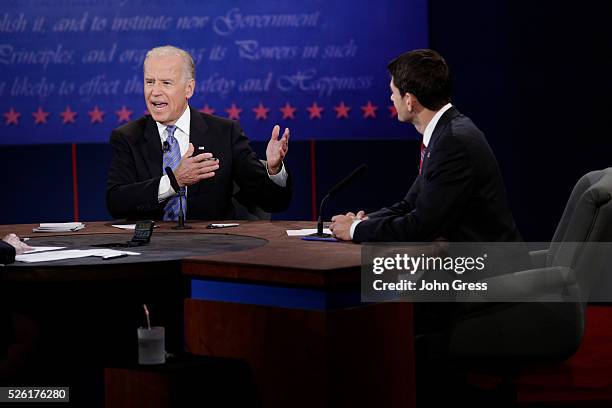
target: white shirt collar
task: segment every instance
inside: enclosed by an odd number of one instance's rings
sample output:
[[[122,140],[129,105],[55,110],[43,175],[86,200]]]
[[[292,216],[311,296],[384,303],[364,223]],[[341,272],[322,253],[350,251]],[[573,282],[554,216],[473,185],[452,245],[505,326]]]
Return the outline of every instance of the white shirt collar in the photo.
[[[436,125],[441,117],[446,111],[452,107],[452,103],[448,103],[443,107],[438,111],[437,111],[431,120],[426,127],[423,136],[423,144],[427,147],[429,143]]]
[[[183,114],[179,118],[175,124],[176,128],[186,135],[189,136],[190,124],[190,110],[188,105]],[[166,131],[167,125],[162,124],[156,121],[156,123],[158,130],[162,143],[166,141],[167,137],[167,133]]]

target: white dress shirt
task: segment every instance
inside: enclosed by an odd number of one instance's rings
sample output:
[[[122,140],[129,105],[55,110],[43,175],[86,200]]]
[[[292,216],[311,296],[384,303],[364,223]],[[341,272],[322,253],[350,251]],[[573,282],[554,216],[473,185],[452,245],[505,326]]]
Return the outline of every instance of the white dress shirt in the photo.
[[[187,107],[185,111],[175,123],[176,129],[174,135],[178,142],[181,156],[184,156],[189,147],[190,120],[191,116],[189,107]],[[176,193],[171,186],[169,178],[165,173],[160,180],[158,191],[158,202],[161,202],[172,196]],[[284,163],[281,166],[281,171],[275,175],[271,175],[268,171],[268,175],[274,183],[282,187],[286,186],[288,175],[284,167]],[[156,121],[162,147],[168,137],[167,126]]]

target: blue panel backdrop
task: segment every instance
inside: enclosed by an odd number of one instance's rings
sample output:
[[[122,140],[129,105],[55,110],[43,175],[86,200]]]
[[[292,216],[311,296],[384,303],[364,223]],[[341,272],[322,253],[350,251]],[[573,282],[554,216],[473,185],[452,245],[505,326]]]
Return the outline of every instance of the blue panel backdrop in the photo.
[[[95,143],[106,142],[112,129],[145,113],[142,91],[142,63],[147,49],[158,45],[173,44],[191,51],[197,66],[197,87],[191,105],[221,116],[239,118],[252,140],[266,140],[274,123],[290,126],[295,139],[335,139],[416,137],[414,129],[397,125],[391,108],[386,63],[401,51],[427,46],[427,0],[391,1],[374,5],[370,0],[281,2],[179,0],[171,3],[157,0],[137,1],[113,0],[15,0],[4,4],[0,16],[0,108],[1,144]]]

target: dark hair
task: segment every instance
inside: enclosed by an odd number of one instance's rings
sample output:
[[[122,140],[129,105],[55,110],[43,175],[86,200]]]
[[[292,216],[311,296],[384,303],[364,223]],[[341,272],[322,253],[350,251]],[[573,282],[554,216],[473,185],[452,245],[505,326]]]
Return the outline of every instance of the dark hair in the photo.
[[[451,87],[450,70],[442,56],[430,49],[421,49],[404,53],[391,61],[387,67],[393,79],[393,83],[399,90],[402,97],[408,92],[414,95],[425,108],[432,110],[438,110],[450,101],[451,93]]]

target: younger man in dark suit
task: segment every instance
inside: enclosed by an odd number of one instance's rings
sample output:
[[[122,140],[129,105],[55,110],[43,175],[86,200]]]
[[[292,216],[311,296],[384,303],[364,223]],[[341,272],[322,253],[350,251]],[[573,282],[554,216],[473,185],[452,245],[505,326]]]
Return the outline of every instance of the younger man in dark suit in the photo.
[[[195,91],[195,70],[193,58],[185,51],[170,45],[149,50],[144,63],[144,95],[149,114],[114,130],[111,135],[112,159],[107,185],[107,207],[114,218],[178,220],[178,190],[186,193],[186,219],[226,219],[235,217],[231,201],[235,182],[240,188],[240,196],[250,204],[257,205],[267,212],[282,211],[288,207],[291,196],[291,180],[282,162],[288,150],[289,129],[280,137],[280,127],[275,125],[266,152],[267,165],[263,165],[256,157],[238,123],[233,121],[202,113],[188,106],[188,101]],[[169,166],[173,171],[167,172]]]
[[[411,123],[423,135],[419,173],[404,199],[391,206],[366,215],[364,211],[333,216],[330,228],[336,238],[361,242],[423,242],[439,240],[454,242],[472,242],[476,248],[480,243],[495,242],[514,243],[511,254],[503,253],[488,258],[487,263],[493,263],[491,258],[495,258],[496,273],[518,270],[529,265],[529,258],[509,208],[498,164],[483,134],[468,117],[461,114],[451,103],[451,82],[449,69],[444,59],[434,51],[425,49],[404,53],[389,63],[391,98],[397,111],[399,121]],[[414,318],[417,379],[417,406],[446,406],[463,402],[460,396],[470,399],[469,389],[465,387],[463,374],[448,363],[446,354],[453,322],[466,312],[494,305],[485,303],[476,305],[438,302],[434,303],[416,302],[414,306]]]
[[[360,242],[375,241],[402,242],[419,242],[430,241],[440,238],[457,242],[515,242],[521,239],[508,205],[501,175],[495,158],[483,134],[468,117],[461,114],[451,103],[451,82],[449,69],[444,59],[435,51],[425,49],[412,51],[401,55],[389,63],[391,98],[397,111],[399,121],[412,123],[423,138],[421,149],[421,162],[419,174],[404,199],[394,205],[366,215],[363,211],[333,216],[330,228],[338,239]]]

